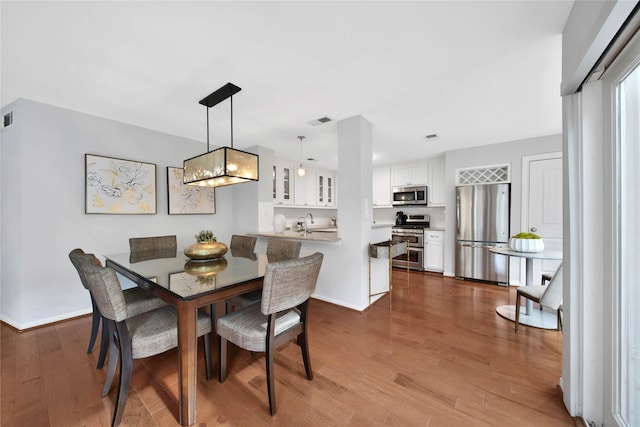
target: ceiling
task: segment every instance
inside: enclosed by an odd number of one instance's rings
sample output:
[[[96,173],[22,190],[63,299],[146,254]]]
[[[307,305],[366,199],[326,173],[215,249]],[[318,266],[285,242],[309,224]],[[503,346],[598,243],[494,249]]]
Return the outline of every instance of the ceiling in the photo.
[[[273,148],[277,155],[298,159],[302,147],[296,136],[305,135],[301,156],[317,159],[316,167],[337,168],[337,121],[360,114],[373,124],[373,165],[391,164],[436,155],[450,150],[561,133],[561,34],[573,1],[434,1],[318,2],[304,1],[274,2],[159,2],[14,2],[1,1],[1,102],[3,106],[21,97],[206,142],[206,108],[197,102],[229,81],[243,89],[233,97],[233,132],[235,149],[259,145]],[[210,109],[211,146],[230,145],[230,102],[224,102]],[[320,125],[315,120],[327,116],[334,121]],[[427,142],[427,134],[438,134],[438,138]]]

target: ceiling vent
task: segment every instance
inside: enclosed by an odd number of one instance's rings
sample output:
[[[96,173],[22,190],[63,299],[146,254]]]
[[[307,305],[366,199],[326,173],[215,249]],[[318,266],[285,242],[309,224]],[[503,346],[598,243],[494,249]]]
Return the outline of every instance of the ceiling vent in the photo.
[[[3,127],[5,128],[13,124],[13,110],[12,110],[3,115]]]
[[[308,122],[311,125],[316,126],[327,123],[332,121],[334,120],[329,117],[325,116],[320,118],[312,120]]]

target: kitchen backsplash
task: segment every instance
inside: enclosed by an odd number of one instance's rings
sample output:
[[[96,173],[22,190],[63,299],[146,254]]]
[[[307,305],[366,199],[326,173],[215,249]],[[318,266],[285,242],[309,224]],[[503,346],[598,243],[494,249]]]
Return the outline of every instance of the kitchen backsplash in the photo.
[[[314,223],[311,225],[307,216],[307,222],[311,227],[329,226],[332,218],[336,218],[338,222],[337,215],[337,209],[314,209],[286,208],[278,207],[274,209],[274,214],[283,214],[286,219],[286,227],[291,227],[294,222],[299,218],[303,218],[309,213],[313,214]]]
[[[403,208],[379,208],[373,209],[373,219],[376,224],[387,223],[395,223],[396,212],[402,211],[407,215],[430,215],[430,226],[434,228],[445,228],[445,207],[405,207]]]

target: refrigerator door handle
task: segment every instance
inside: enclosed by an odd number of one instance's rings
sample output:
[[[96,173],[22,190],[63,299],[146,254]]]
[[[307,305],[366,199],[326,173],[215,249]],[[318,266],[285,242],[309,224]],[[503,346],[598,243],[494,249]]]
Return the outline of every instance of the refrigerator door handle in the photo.
[[[459,236],[460,228],[460,196],[458,195],[456,195],[456,225],[457,229],[456,232],[456,236]]]

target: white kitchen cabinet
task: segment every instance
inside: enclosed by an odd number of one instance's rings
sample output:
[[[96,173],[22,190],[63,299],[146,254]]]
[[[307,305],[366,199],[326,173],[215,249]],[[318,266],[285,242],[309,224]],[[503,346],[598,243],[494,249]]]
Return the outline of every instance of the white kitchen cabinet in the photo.
[[[280,159],[274,159],[274,163],[272,169],[272,194],[274,205],[292,205],[294,201],[294,180],[293,175],[295,172],[295,164],[291,161]]]
[[[391,185],[394,186],[419,185],[426,185],[429,180],[429,172],[427,164],[421,163],[422,164],[401,165],[393,166],[391,169]]]
[[[322,170],[317,170],[316,173],[316,206],[321,207],[335,207],[335,183],[336,181],[334,173]]]
[[[425,229],[424,238],[424,270],[429,271],[440,272],[444,272],[444,246],[443,248],[444,231],[438,231]]]
[[[391,167],[380,167],[373,170],[373,207],[391,207]]]
[[[446,199],[445,182],[445,157],[438,157],[429,160],[428,164],[429,172],[429,179],[428,184],[429,188],[428,193],[428,205],[432,207],[445,206]]]
[[[295,172],[294,185],[294,205],[299,206],[313,207],[316,206],[317,195],[316,190],[316,169],[306,168],[306,172],[305,176],[301,177]]]

